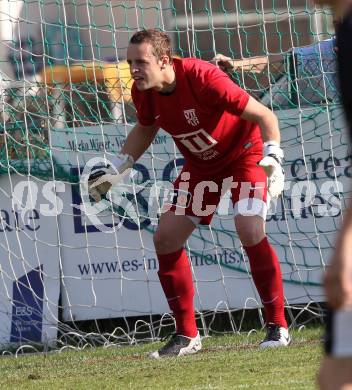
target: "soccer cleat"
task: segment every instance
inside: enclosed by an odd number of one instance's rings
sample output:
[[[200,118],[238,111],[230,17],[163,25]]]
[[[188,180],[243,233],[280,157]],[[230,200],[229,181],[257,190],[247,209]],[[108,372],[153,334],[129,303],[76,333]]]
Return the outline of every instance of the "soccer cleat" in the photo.
[[[288,346],[291,342],[291,338],[288,332],[288,329],[284,328],[285,327],[280,327],[280,325],[269,323],[267,327],[267,333],[265,338],[260,344],[260,348],[270,348]]]
[[[173,334],[167,343],[160,349],[149,354],[150,358],[156,359],[168,357],[177,357],[190,354],[194,354],[200,350],[202,346],[201,343],[201,339],[199,333],[193,338],[177,334]]]

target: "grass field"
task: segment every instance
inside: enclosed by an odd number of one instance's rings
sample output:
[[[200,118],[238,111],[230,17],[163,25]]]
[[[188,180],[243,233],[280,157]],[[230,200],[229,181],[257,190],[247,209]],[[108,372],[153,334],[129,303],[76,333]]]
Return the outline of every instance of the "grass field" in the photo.
[[[136,346],[104,349],[98,348],[79,351],[70,351],[46,355],[28,355],[17,358],[11,357],[2,357],[0,365],[0,389],[164,389],[169,390],[180,389],[315,389],[315,378],[321,356],[321,347],[322,327],[292,332],[293,342],[290,347],[274,350],[258,350],[257,345],[265,333],[260,332],[248,335],[237,335],[215,336],[203,340],[203,348],[201,352],[193,356],[160,360],[149,360],[146,353],[159,347],[161,343],[152,343]]]

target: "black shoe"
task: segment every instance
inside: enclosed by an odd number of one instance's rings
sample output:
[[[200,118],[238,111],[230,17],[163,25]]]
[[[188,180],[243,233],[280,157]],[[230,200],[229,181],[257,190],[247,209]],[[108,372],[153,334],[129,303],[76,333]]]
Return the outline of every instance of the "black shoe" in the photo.
[[[284,328],[279,325],[271,323],[269,323],[267,327],[267,333],[265,338],[260,344],[260,348],[267,348],[287,346],[291,343],[291,338],[288,332],[288,329]]]
[[[167,357],[176,357],[185,355],[189,354],[193,354],[199,351],[202,347],[201,343],[201,339],[199,333],[193,338],[177,334],[173,334],[166,344],[160,349],[149,354],[149,357],[156,359]]]

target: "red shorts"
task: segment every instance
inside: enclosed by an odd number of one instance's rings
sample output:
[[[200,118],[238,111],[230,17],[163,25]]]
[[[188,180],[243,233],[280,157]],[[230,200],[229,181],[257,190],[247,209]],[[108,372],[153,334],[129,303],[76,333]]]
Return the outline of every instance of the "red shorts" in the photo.
[[[267,177],[262,167],[258,166],[257,163],[262,157],[262,152],[254,153],[252,152],[237,160],[233,167],[213,177],[207,177],[204,173],[196,172],[187,164],[183,167],[182,171],[173,184],[174,186],[171,202],[167,202],[163,207],[163,211],[172,210],[178,215],[186,215],[191,217],[195,217],[196,223],[200,223],[205,225],[209,225],[222,196],[231,188],[232,209],[235,215],[239,214],[244,215],[258,215],[265,219],[267,210]]]

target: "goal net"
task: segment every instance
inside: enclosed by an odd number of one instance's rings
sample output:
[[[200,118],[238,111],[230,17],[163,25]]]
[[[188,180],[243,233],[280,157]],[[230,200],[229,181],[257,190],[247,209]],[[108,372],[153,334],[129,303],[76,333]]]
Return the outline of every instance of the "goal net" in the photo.
[[[161,204],[184,162],[169,136],[161,130],[147,152],[134,166],[133,174],[120,186],[112,190],[109,199],[94,206],[89,203],[83,181],[85,166],[114,157],[136,120],[130,92],[132,82],[125,59],[128,40],[135,31],[144,28],[158,28],[171,34],[176,55],[183,57],[194,56],[209,61],[219,52],[235,60],[230,77],[253,96],[275,111],[279,118],[285,156],[286,185],[283,197],[269,207],[267,233],[280,258],[289,320],[292,326],[302,325],[312,318],[321,318],[323,297],[321,276],[330,255],[349,193],[350,157],[336,83],[334,43],[331,16],[328,9],[315,8],[309,0],[263,2],[259,1],[112,1],[95,0],[31,2],[23,1],[0,2],[0,32],[1,36],[0,179],[1,216],[0,235],[0,349],[21,351],[41,348],[130,343],[157,338],[175,326],[157,277],[157,263],[152,238],[157,225]],[[246,315],[257,326],[263,325],[260,300],[252,280],[248,262],[234,228],[228,194],[222,199],[210,228],[199,226],[186,245],[192,265],[198,325],[204,334],[220,330],[238,332],[246,329]]]

